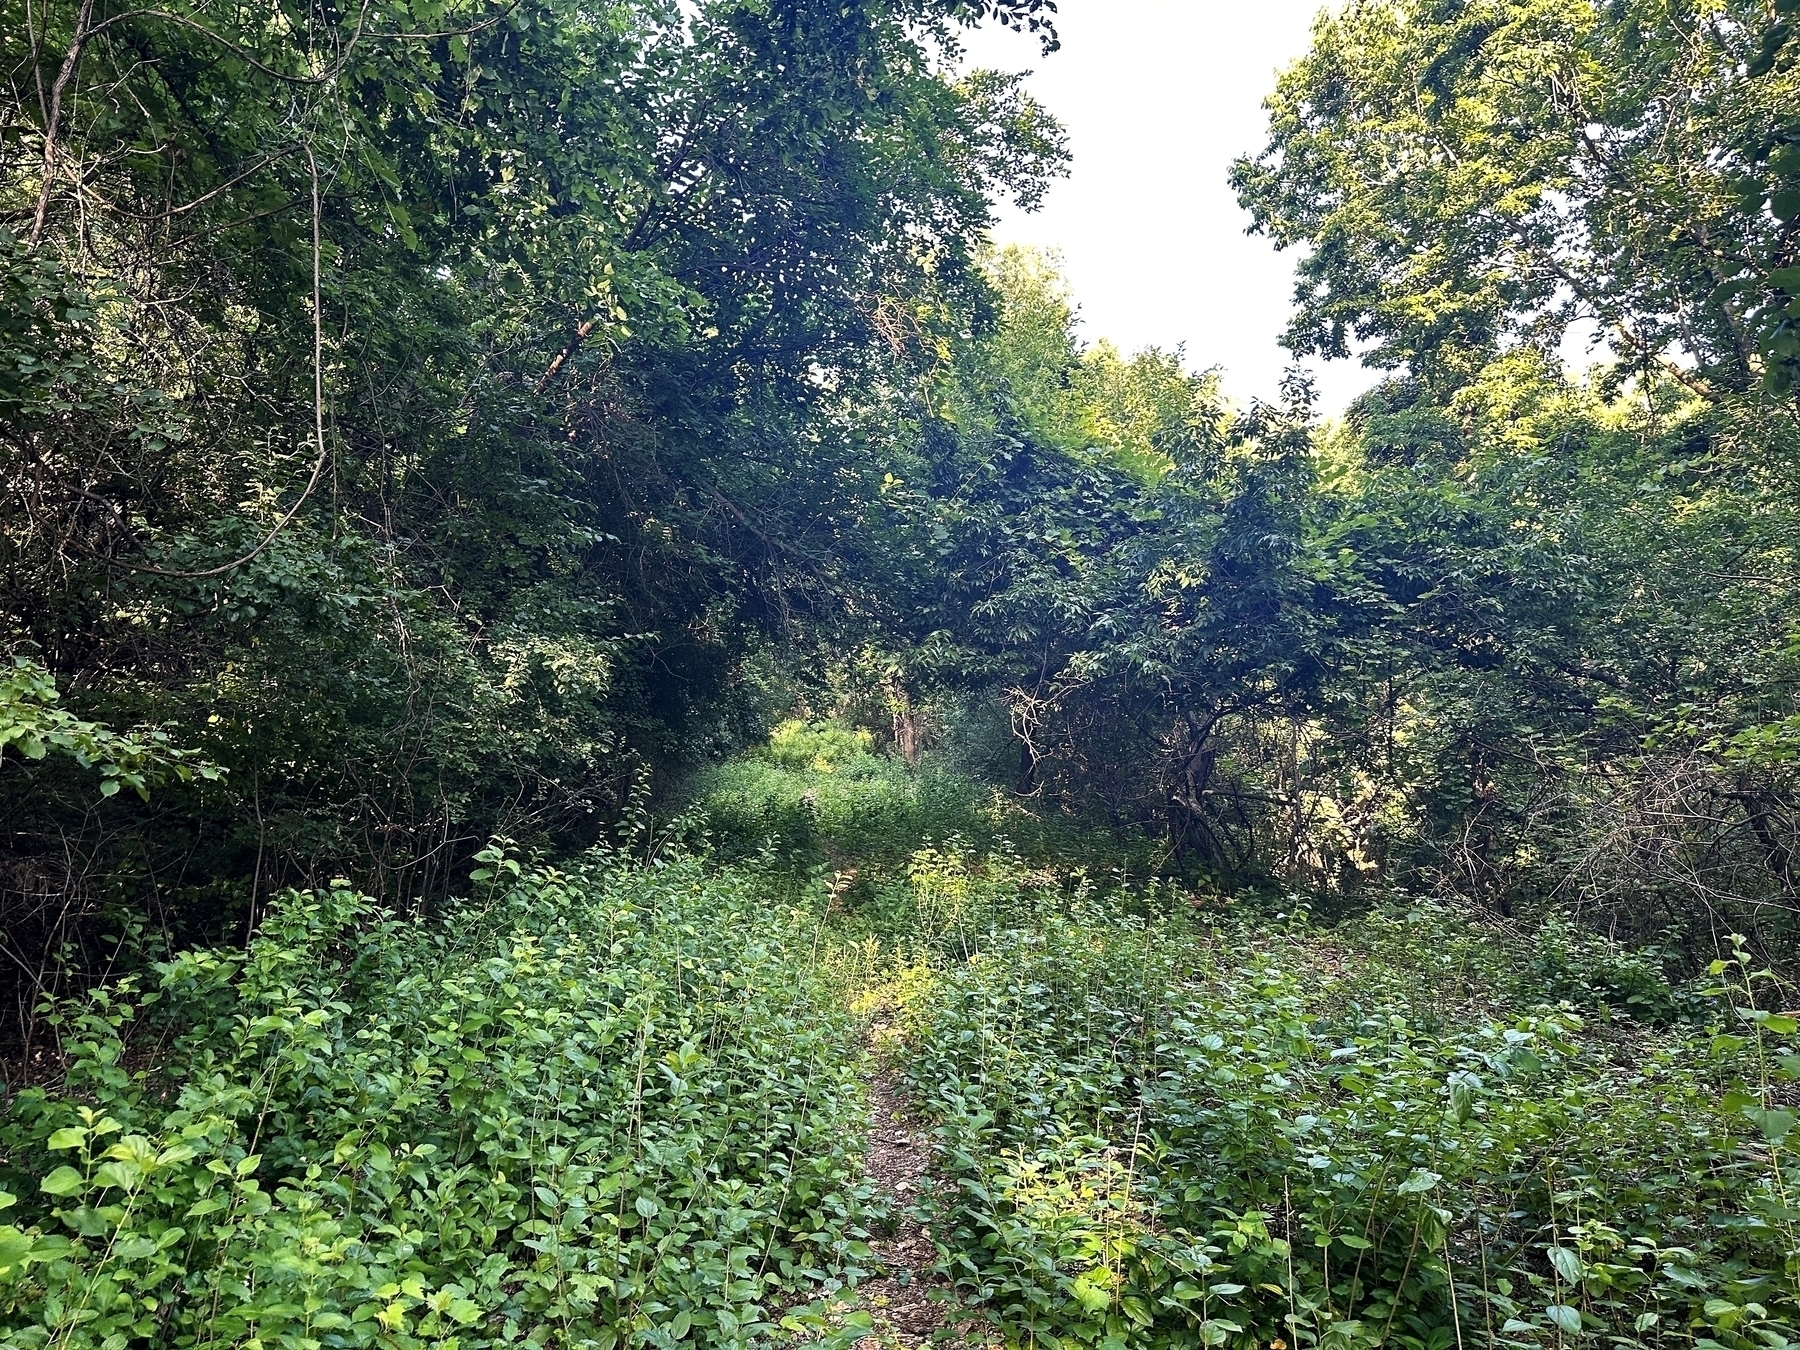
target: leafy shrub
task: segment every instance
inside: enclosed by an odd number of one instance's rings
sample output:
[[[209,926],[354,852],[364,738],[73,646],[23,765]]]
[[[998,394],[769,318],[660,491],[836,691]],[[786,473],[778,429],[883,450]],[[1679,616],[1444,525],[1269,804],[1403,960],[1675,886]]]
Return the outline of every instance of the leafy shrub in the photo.
[[[777,725],[763,751],[775,763],[791,768],[805,767],[821,773],[831,773],[843,762],[869,759],[873,744],[873,733],[827,721],[789,720]]]
[[[1537,935],[1531,972],[1551,999],[1617,1008],[1635,1017],[1655,1022],[1669,1022],[1683,1011],[1683,1001],[1656,964],[1654,951],[1632,951],[1581,930],[1560,917],[1552,914]]]
[[[1519,1000],[1518,958],[1449,911],[1263,934],[1156,913],[1140,896],[1024,886],[1010,912],[965,910],[973,929],[959,945],[940,944],[929,989],[906,997],[907,1074],[933,1119],[950,1182],[937,1223],[948,1271],[987,1307],[1012,1344],[1115,1347],[1293,1344],[1402,1346],[1611,1344],[1781,1349],[1797,1337],[1794,1114],[1779,1104],[1800,1072],[1793,1019],[1757,1010],[1750,983],[1713,1002],[1710,1026],[1618,1033],[1563,1006]],[[1409,933],[1411,961],[1391,966],[1373,953]],[[1441,989],[1419,987],[1443,947]]]
[[[597,855],[568,871],[529,871],[490,851],[491,894],[435,927],[391,920],[346,887],[287,898],[246,953],[195,951],[162,965],[152,986],[119,983],[63,1017],[68,1073],[59,1091],[24,1091],[0,1120],[0,1184],[12,1224],[0,1229],[0,1332],[9,1346],[115,1350],[131,1345],[292,1347],[554,1345],[746,1345],[763,1337],[777,1304],[852,1275],[869,1259],[862,1226],[871,1209],[854,1157],[863,1119],[852,1030],[811,968],[815,929],[807,912],[770,905],[754,878],[678,859],[647,870]]]
[[[219,780],[223,771],[191,750],[172,746],[168,732],[154,728],[123,735],[100,723],[85,721],[57,705],[61,697],[53,678],[38,661],[14,654],[8,662],[0,659],[0,757],[10,747],[27,761],[43,760],[51,752],[70,757],[83,768],[97,768],[100,773],[99,794],[107,798],[127,786],[147,800],[149,785],[165,778]]]

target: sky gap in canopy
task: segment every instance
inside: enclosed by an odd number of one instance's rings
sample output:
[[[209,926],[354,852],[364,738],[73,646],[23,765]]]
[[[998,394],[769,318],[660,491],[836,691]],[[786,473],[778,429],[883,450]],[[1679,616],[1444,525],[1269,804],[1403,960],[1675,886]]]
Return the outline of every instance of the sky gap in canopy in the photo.
[[[1225,391],[1236,400],[1274,399],[1290,355],[1277,343],[1291,313],[1293,256],[1243,232],[1249,222],[1226,178],[1233,157],[1260,149],[1268,131],[1260,103],[1274,85],[1275,71],[1306,52],[1319,0],[1260,0],[1222,6],[1190,0],[1063,0],[1057,19],[1063,49],[1045,57],[1032,39],[989,23],[968,37],[969,64],[1034,72],[1028,86],[1068,128],[1074,157],[1071,176],[1052,185],[1042,210],[1032,215],[1002,203],[996,241],[1058,248],[1089,339],[1109,338],[1124,349],[1185,344],[1191,367],[1223,366]],[[1319,388],[1321,411],[1337,413],[1378,377],[1355,361],[1307,361]]]

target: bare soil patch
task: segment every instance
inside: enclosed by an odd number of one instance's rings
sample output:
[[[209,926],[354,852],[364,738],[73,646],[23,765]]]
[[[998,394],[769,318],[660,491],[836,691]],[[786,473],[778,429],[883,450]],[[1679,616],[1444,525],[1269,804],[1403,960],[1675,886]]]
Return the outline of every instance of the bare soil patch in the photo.
[[[897,1076],[888,1065],[879,1064],[870,1084],[871,1123],[865,1172],[883,1194],[891,1197],[898,1220],[894,1234],[871,1243],[885,1273],[859,1286],[857,1299],[873,1317],[879,1344],[912,1347],[924,1346],[946,1327],[951,1308],[944,1300],[942,1281],[932,1274],[938,1256],[929,1231],[922,1225],[915,1208],[930,1173],[930,1139],[928,1131],[907,1109]]]
[[[931,1180],[931,1131],[909,1109],[901,1077],[887,1057],[899,1049],[899,1039],[879,1015],[868,1036],[873,1050],[869,1080],[870,1128],[863,1168],[879,1194],[888,1199],[894,1219],[892,1232],[870,1241],[881,1273],[839,1296],[826,1311],[829,1324],[840,1326],[851,1313],[867,1313],[873,1326],[859,1343],[859,1350],[912,1350],[945,1343],[994,1348],[999,1345],[979,1316],[960,1306],[936,1268],[938,1255],[931,1231],[920,1218],[919,1205]]]

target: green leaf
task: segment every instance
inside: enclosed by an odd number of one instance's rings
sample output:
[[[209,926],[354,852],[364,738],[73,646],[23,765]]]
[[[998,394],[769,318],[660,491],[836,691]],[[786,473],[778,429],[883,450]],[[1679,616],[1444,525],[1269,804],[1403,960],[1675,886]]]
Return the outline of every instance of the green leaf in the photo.
[[[1749,1108],[1755,1108],[1761,1105],[1761,1097],[1742,1088],[1733,1088],[1727,1092],[1721,1101],[1721,1108],[1728,1113],[1740,1113]]]
[[[1071,1282],[1070,1291],[1083,1310],[1090,1315],[1098,1315],[1103,1313],[1109,1308],[1111,1301],[1110,1291],[1095,1284],[1082,1275]]]
[[[1553,1324],[1565,1333],[1573,1335],[1579,1333],[1581,1324],[1581,1316],[1579,1310],[1573,1306],[1565,1304],[1551,1304],[1546,1307],[1546,1312]]]
[[[1439,1174],[1423,1169],[1416,1169],[1396,1188],[1400,1194],[1420,1194],[1431,1190],[1441,1179]]]
[[[0,1225],[0,1279],[10,1278],[24,1267],[34,1250],[34,1243],[31,1237],[15,1227],[8,1225]]]
[[[1771,1142],[1780,1142],[1790,1133],[1796,1122],[1796,1116],[1793,1111],[1785,1109],[1774,1109],[1760,1112],[1757,1122],[1765,1138]]]
[[[54,1132],[46,1143],[49,1148],[58,1150],[80,1148],[85,1143],[88,1131],[80,1127],[64,1127]]]
[[[863,1310],[857,1310],[847,1315],[843,1326],[816,1343],[818,1350],[842,1350],[873,1334],[873,1320],[871,1314]]]
[[[1558,1275],[1568,1284],[1577,1284],[1583,1277],[1583,1268],[1579,1256],[1571,1249],[1560,1247],[1553,1247],[1547,1250],[1549,1258]]]
[[[1778,1224],[1788,1224],[1800,1221],[1800,1207],[1784,1204],[1775,1196],[1764,1194],[1751,1196],[1747,1202],[1747,1207],[1753,1212]]]
[[[65,1165],[54,1169],[41,1183],[41,1189],[52,1196],[63,1197],[77,1193],[87,1187],[87,1182],[81,1173],[72,1167]]]

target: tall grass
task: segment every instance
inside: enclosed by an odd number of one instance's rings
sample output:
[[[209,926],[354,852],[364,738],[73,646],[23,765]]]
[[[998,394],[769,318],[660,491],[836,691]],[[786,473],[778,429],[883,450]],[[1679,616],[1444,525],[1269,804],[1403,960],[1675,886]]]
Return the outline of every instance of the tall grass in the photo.
[[[788,723],[779,726],[769,742],[750,755],[707,770],[690,785],[692,797],[709,822],[719,847],[729,857],[750,857],[767,850],[790,865],[902,867],[921,844],[952,844],[982,853],[1003,847],[1029,860],[1045,862],[1082,858],[1087,867],[1142,876],[1164,870],[1171,861],[1147,838],[1032,810],[1032,804],[999,787],[979,782],[929,754],[917,766],[872,750],[868,738],[832,722]]]

